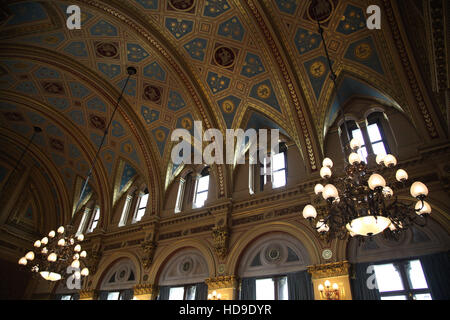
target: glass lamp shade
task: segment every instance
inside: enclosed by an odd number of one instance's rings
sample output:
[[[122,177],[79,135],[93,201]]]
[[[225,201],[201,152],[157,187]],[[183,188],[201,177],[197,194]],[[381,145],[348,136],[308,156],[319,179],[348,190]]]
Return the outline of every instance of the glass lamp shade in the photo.
[[[212,294],[211,293],[209,294],[208,295],[207,299],[210,300],[212,300]]]
[[[60,246],[64,246],[66,242],[65,243],[65,239],[61,239],[58,241],[58,245]]]
[[[321,184],[317,184],[314,189],[315,194],[318,195],[323,192],[324,186]]]
[[[323,161],[323,167],[327,167],[331,169],[333,166],[333,161],[329,158],[325,158]]]
[[[352,150],[356,150],[360,148],[362,146],[362,142],[357,138],[353,138],[350,143],[350,146]]]
[[[33,251],[29,251],[25,256],[26,259],[31,261],[34,260],[35,256],[34,252]]]
[[[331,177],[332,173],[330,168],[328,167],[322,167],[320,171],[320,175],[323,179]]]
[[[47,260],[51,262],[55,262],[57,259],[57,255],[54,253],[50,253],[47,259]]]
[[[379,187],[383,188],[386,186],[386,182],[385,180],[381,175],[377,174],[372,174],[369,179],[368,181],[368,185],[371,190],[374,190]]]
[[[27,261],[28,262],[26,258],[27,257],[23,257],[21,258],[20,258],[18,263],[21,265],[25,265],[23,266],[27,265]]]
[[[428,194],[428,189],[425,184],[424,184],[421,182],[414,182],[411,187],[410,190],[411,195],[415,198],[417,198],[421,196],[427,196]]]
[[[73,257],[74,260],[78,260],[80,258],[80,254],[76,253]]]
[[[333,286],[333,290],[338,290],[339,288],[338,284],[336,283],[334,283]]]
[[[57,230],[58,233],[60,234],[64,233],[65,230],[63,226],[60,226]]]
[[[394,193],[392,189],[389,187],[384,187],[383,190],[383,195],[386,197],[392,197]]]
[[[46,244],[48,243],[48,239],[49,238],[45,237],[41,239],[41,244],[47,245]]]
[[[74,260],[71,265],[71,267],[75,268],[79,268],[80,267],[80,263],[79,260]]]
[[[74,248],[75,253],[76,252],[80,252],[81,251],[81,247],[78,243]]]
[[[85,258],[87,256],[87,252],[86,251],[82,251],[80,254],[80,257]]]
[[[325,220],[321,220],[317,222],[316,227],[318,232],[321,233],[325,233],[329,231],[329,226],[323,221]]]
[[[384,165],[387,167],[393,167],[397,165],[397,160],[393,155],[389,154],[384,157]]]
[[[56,281],[57,281],[61,279],[61,275],[57,273],[45,271],[41,271],[40,274],[45,280]]]
[[[393,223],[392,222],[389,226],[389,228],[392,232],[393,231],[397,230],[397,228],[395,224]],[[401,229],[403,228],[402,224],[400,222],[398,227]]]
[[[53,230],[49,232],[48,236],[51,238],[55,237],[56,234],[55,231],[54,232]]]
[[[352,166],[353,165],[357,164],[361,162],[361,156],[360,158],[359,154],[355,153],[351,153],[349,156],[349,162]]]
[[[358,235],[367,236],[372,236],[378,234],[382,232],[387,228],[388,228],[391,223],[390,219],[380,216],[374,217],[376,216],[365,216],[352,220],[351,224],[347,224],[346,228],[348,231]]]
[[[77,240],[79,241],[83,241],[84,240],[84,236],[85,235],[81,234],[77,236]]]
[[[81,275],[86,276],[90,275],[89,274],[89,272],[88,268],[83,268],[81,271]]]
[[[378,154],[380,155],[377,155],[376,159],[376,163],[379,165],[381,165],[384,161],[384,159],[386,155],[382,154]]]
[[[41,253],[46,254],[48,253],[48,250],[45,246],[43,249],[42,247]]]
[[[303,212],[303,217],[306,219],[315,219],[317,217],[317,213],[315,208],[312,205],[308,205],[304,207]]]
[[[319,284],[318,289],[321,293],[322,292],[324,291],[324,286],[321,284]]]
[[[324,282],[326,288],[330,288],[331,284],[329,280],[326,280],[325,283]]]
[[[432,210],[430,204],[425,201],[418,201],[415,206],[416,213],[419,215],[430,214]]]
[[[35,241],[34,246],[34,247],[39,248],[41,246],[41,242],[42,241],[39,240]]]
[[[408,180],[408,175],[406,171],[402,169],[398,169],[396,173],[396,177],[397,181],[402,182]]]
[[[330,184],[329,184],[325,186],[323,191],[322,194],[323,198],[326,200],[331,199],[335,199],[339,197],[337,188],[334,185]]]

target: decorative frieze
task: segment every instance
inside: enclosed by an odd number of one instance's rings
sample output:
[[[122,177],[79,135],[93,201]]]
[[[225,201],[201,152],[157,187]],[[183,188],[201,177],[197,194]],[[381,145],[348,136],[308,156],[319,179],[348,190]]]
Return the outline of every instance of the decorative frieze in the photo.
[[[96,290],[80,290],[79,292],[80,296],[80,300],[97,300],[98,298],[98,291]]]
[[[153,284],[138,284],[133,287],[135,296],[140,295],[148,295],[146,294],[152,295],[158,292],[158,286],[157,286]]]
[[[237,288],[238,284],[238,279],[236,276],[232,275],[230,276],[220,276],[213,278],[209,278],[205,280],[205,282],[208,286],[208,290],[213,290],[227,288]]]
[[[145,240],[141,243],[142,250],[143,249],[144,250],[144,254],[142,258],[143,264],[145,269],[149,269],[153,261],[153,258],[156,250],[157,244],[155,241]]]
[[[307,268],[308,272],[312,275],[312,279],[328,278],[331,277],[344,276],[349,274],[350,263],[347,261],[340,262],[318,265],[310,266]]]

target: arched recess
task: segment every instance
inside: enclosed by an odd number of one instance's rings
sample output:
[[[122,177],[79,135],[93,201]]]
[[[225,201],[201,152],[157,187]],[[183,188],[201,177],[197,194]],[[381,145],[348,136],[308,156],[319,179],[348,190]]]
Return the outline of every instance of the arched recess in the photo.
[[[140,260],[134,253],[128,252],[118,252],[102,259],[99,264],[99,268],[93,277],[93,279],[88,278],[89,282],[93,282],[88,287],[96,290],[100,290],[103,283],[109,280],[106,276],[108,276],[113,267],[124,261],[128,264],[134,266],[135,283],[141,283],[142,279],[142,264]]]
[[[179,251],[183,249],[189,248],[193,248],[199,251],[206,262],[208,269],[208,273],[209,277],[215,277],[216,271],[217,262],[214,254],[211,248],[201,241],[193,239],[189,239],[176,242],[170,245],[170,248],[166,247],[161,247],[159,246],[155,254],[155,260],[149,274],[149,283],[158,284],[161,273],[166,263]]]
[[[320,252],[321,245],[316,235],[310,230],[303,225],[296,225],[286,222],[272,222],[258,227],[245,234],[238,242],[234,244],[228,256],[226,263],[226,274],[237,274],[243,255],[248,247],[255,241],[262,236],[269,233],[280,232],[288,234],[298,240],[303,246],[307,253],[311,265],[318,264],[320,263]]]
[[[296,272],[305,270],[311,264],[309,256],[307,251],[303,245],[299,240],[288,234],[279,232],[281,233],[271,233],[261,236],[246,248],[242,256],[240,264],[238,268],[237,275],[241,278],[267,276]]]

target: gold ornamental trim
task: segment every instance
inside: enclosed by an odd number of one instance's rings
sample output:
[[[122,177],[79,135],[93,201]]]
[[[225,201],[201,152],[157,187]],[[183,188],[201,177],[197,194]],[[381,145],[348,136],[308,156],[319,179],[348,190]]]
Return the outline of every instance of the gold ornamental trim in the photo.
[[[158,290],[157,286],[156,286],[152,284],[138,284],[133,287],[134,291],[134,295],[141,295],[148,294],[152,294]]]
[[[312,276],[313,279],[317,279],[331,277],[350,275],[349,274],[350,263],[347,261],[340,262],[318,265],[310,266],[306,269]]]
[[[80,290],[79,295],[80,293],[80,300],[90,299],[95,300],[96,300],[98,296],[98,292],[95,290]]]
[[[238,283],[238,279],[236,276],[232,275],[233,276],[221,276],[214,278],[209,278],[204,281],[208,285],[208,289],[218,289],[229,288],[233,288],[237,287]]]

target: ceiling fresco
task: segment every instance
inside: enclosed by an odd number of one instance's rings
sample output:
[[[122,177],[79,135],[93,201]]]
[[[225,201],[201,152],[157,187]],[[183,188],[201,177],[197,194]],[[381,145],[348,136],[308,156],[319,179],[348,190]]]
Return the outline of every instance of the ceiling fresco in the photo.
[[[2,126],[25,137],[29,136],[33,125],[43,126],[44,132],[36,143],[55,164],[70,194],[74,194],[75,177],[85,177],[114,107],[114,103],[125,84],[128,66],[136,66],[138,73],[130,79],[118,112],[114,117],[111,130],[102,149],[99,173],[108,183],[107,190],[114,190],[116,181],[120,181],[119,192],[137,175],[145,176],[156,201],[163,199],[163,192],[180,168],[170,163],[171,133],[175,128],[184,128],[192,132],[195,120],[203,121],[203,127],[221,129],[260,127],[278,128],[297,144],[310,171],[318,170],[325,132],[335,119],[337,107],[323,46],[313,15],[311,1],[281,0],[244,1],[232,0],[111,0],[29,1],[11,1],[1,6],[0,27],[0,115]],[[347,101],[358,91],[358,95],[373,98],[408,112],[409,107],[385,33],[366,29],[366,1],[315,0],[319,5],[318,15],[323,24],[332,62]],[[82,13],[80,30],[69,30],[66,26],[66,7],[71,4],[79,5]],[[220,196],[225,196],[226,169],[218,166]]]

